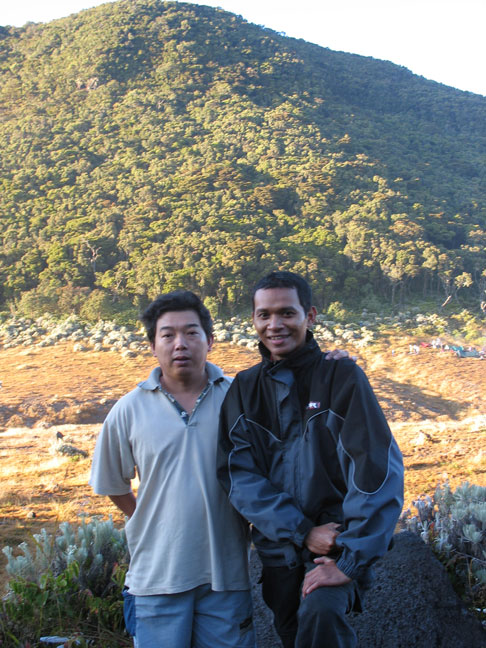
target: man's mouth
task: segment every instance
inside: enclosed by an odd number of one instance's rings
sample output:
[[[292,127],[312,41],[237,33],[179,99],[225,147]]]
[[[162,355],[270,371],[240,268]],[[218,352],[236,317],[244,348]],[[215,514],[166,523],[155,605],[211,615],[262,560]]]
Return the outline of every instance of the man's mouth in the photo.
[[[272,342],[277,342],[277,343],[285,340],[288,339],[289,335],[288,335],[280,334],[282,335],[277,335],[267,336],[267,339],[271,341]]]

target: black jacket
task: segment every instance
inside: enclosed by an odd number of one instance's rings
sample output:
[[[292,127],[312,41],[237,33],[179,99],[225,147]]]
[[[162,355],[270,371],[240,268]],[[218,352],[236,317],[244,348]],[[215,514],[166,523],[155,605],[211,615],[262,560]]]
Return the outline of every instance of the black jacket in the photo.
[[[333,521],[343,525],[337,540],[341,553],[336,562],[339,569],[351,578],[359,578],[366,568],[387,551],[403,504],[403,468],[402,457],[364,372],[351,360],[327,360],[309,333],[306,345],[275,365],[269,361],[267,349],[260,344],[263,362],[236,375],[222,406],[218,463],[218,476],[233,505],[253,526],[253,539],[264,565],[296,566],[308,558],[303,541],[313,526]]]

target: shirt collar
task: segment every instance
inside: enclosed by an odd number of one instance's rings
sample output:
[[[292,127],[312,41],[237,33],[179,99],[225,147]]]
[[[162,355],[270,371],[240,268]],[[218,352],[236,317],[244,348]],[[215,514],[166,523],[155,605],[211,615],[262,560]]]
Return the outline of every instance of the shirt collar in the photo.
[[[162,372],[160,367],[155,367],[151,372],[149,376],[146,380],[139,383],[138,387],[149,391],[153,391],[157,389],[161,389],[160,379]],[[224,374],[221,368],[209,362],[206,362],[206,368],[209,383],[215,384],[224,380]]]

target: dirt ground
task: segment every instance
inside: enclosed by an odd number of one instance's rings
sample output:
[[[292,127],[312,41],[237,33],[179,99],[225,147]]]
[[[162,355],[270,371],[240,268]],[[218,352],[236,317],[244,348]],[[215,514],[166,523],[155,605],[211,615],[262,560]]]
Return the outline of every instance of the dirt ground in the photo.
[[[53,347],[0,349],[0,471],[2,488],[0,494],[0,547],[7,545],[16,546],[44,527],[53,533],[61,521],[79,523],[79,515],[112,515],[118,522],[122,519],[107,499],[94,495],[88,485],[90,458],[101,422],[113,403],[145,377],[155,363],[149,351],[135,358],[125,359],[116,352],[73,352],[73,343],[64,343]],[[402,450],[406,467],[405,501],[407,508],[418,495],[432,493],[437,483],[448,479],[453,487],[465,481],[486,486],[486,401],[484,397],[486,381],[486,361],[469,358],[459,359],[449,353],[425,348],[417,355],[408,354],[408,338],[389,339],[381,347],[360,351],[358,361],[367,374]],[[257,353],[219,342],[208,358],[231,375],[257,361]],[[59,452],[61,444],[73,446],[88,455],[65,456]],[[3,555],[0,559],[0,574],[4,564]]]

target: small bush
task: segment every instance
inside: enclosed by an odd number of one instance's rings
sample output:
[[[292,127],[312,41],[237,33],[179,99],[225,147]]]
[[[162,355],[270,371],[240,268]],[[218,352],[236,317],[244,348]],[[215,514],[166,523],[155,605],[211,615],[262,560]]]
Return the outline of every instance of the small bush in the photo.
[[[99,319],[116,321],[118,324],[131,326],[136,325],[138,319],[139,313],[133,304],[128,298],[120,297],[114,301],[112,296],[108,293],[100,289],[95,289],[87,297],[80,309],[80,317],[89,322],[97,322]]]
[[[345,308],[341,302],[335,301],[330,304],[327,309],[327,315],[329,319],[334,320],[340,323],[347,323],[351,322],[355,319],[353,315],[349,310]]]
[[[409,509],[402,517],[403,526],[422,537],[423,541],[431,545],[439,559],[445,564],[455,589],[468,605],[482,620],[486,619],[486,487],[474,486],[466,482],[452,492],[448,483],[438,485],[433,497],[425,496],[413,502],[418,514],[413,516]]]
[[[11,546],[2,549],[8,559],[7,570],[11,578],[8,584],[8,591],[0,606],[0,641],[1,645],[37,647],[41,635],[64,635],[76,638],[79,643],[92,641],[94,645],[110,648],[130,646],[131,642],[124,630],[122,591],[128,560],[127,546],[124,532],[116,529],[111,519],[106,521],[94,518],[89,522],[84,521],[76,530],[68,523],[61,524],[59,533],[55,539],[44,531],[34,536],[34,551],[25,543],[18,545],[21,553],[15,557]]]

